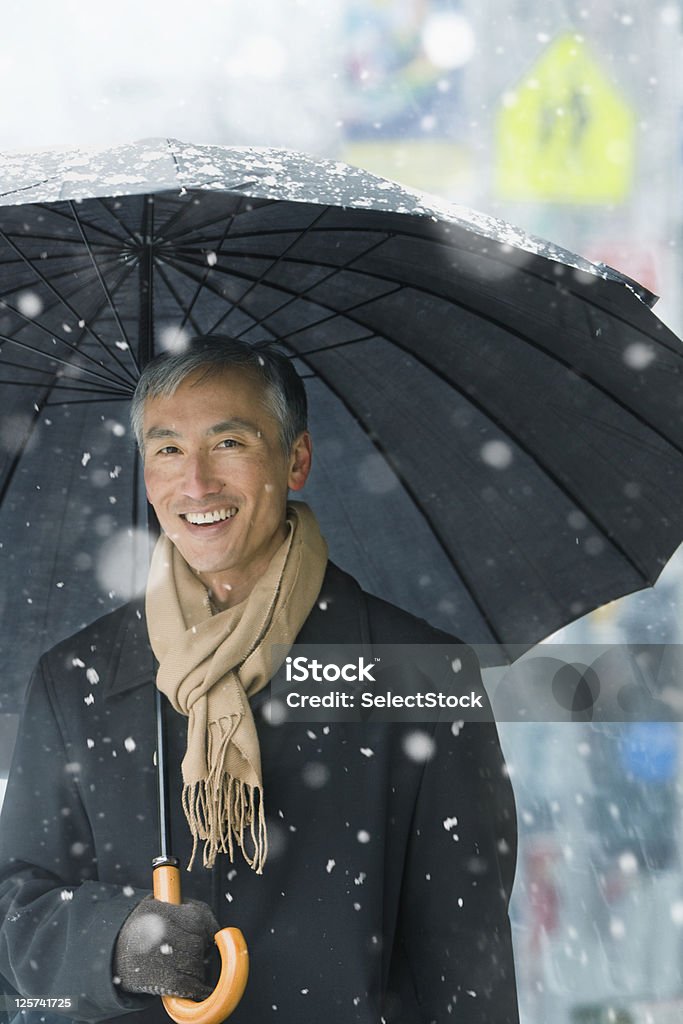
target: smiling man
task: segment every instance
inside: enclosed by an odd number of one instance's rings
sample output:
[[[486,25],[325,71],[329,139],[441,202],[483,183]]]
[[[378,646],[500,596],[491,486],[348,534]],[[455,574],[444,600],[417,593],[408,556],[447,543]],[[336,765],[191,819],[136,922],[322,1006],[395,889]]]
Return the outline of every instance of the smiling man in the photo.
[[[469,1024],[518,1024],[508,912],[515,857],[514,807],[493,722],[331,720],[322,728],[269,713],[268,688],[293,644],[346,644],[363,651],[368,665],[378,644],[444,645],[457,642],[398,608],[366,593],[327,557],[327,547],[311,509],[287,497],[304,486],[313,462],[303,385],[285,355],[221,337],[196,338],[183,353],[157,358],[143,372],[133,400],[131,418],[143,457],[147,493],[162,529],[152,560],[145,600],[132,602],[65,641],[42,658],[31,685],[0,825],[0,969],[18,993],[71,1000],[71,1009],[52,1007],[78,1020],[103,1021],[126,1014],[146,1024],[166,1020],[159,993],[202,999],[211,991],[206,955],[218,926],[238,925],[250,946],[251,979],[234,1020],[291,1024],[465,1021]],[[185,867],[182,904],[174,907],[151,898],[150,861],[159,852],[155,808],[154,688],[163,693],[174,851]],[[460,646],[457,663],[462,691],[482,690],[475,656]]]

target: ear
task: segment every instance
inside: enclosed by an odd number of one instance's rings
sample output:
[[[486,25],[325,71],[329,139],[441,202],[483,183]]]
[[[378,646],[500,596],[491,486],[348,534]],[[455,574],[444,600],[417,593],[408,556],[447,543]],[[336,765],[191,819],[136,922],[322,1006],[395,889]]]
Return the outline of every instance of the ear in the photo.
[[[295,491],[302,489],[310,472],[312,460],[312,441],[309,432],[303,432],[295,441],[292,447],[289,458],[288,489]]]

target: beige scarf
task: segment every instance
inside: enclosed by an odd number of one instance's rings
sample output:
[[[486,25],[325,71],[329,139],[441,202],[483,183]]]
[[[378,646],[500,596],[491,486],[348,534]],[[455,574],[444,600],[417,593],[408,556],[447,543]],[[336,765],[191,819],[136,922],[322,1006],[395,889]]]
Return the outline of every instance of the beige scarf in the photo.
[[[160,537],[153,554],[146,594],[146,615],[151,646],[159,662],[156,684],[178,712],[188,716],[187,750],[182,763],[183,807],[194,841],[189,870],[194,860],[199,839],[204,840],[203,866],[211,868],[219,851],[233,857],[233,846],[236,842],[250,866],[261,874],[267,853],[267,842],[259,742],[248,698],[263,688],[281,665],[320,593],[327,561],[327,547],[312,511],[302,502],[287,505],[289,535],[244,603],[213,615],[207,590],[165,534]],[[275,662],[272,645],[280,645]]]

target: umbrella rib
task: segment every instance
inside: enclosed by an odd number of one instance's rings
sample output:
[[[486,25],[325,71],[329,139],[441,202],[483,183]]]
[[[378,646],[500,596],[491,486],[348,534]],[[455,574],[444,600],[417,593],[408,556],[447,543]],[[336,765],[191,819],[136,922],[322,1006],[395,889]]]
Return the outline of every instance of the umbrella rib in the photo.
[[[68,254],[61,257],[71,260],[73,256],[71,251],[73,247],[80,247],[80,240],[75,237],[57,236],[53,234],[42,234],[32,230],[30,237],[31,242],[42,243],[52,247],[56,243],[68,250]],[[108,241],[95,242],[93,244],[107,252],[119,252],[124,242],[119,239],[116,246]],[[10,265],[10,261],[6,261],[4,265]],[[62,218],[67,219],[65,214],[61,214]],[[72,223],[69,217],[67,222]],[[93,230],[100,230],[98,227]]]
[[[421,286],[421,292],[446,302],[457,308],[465,310],[512,335],[549,358],[571,370],[640,423],[645,426],[679,453],[683,455],[683,448],[674,441],[655,425],[649,422],[587,373],[580,372],[570,360],[552,352],[525,333],[513,328],[503,320],[499,320],[490,313],[468,304],[461,299],[446,298],[438,293]],[[295,331],[277,336],[283,340],[291,339],[333,319],[337,316],[348,317],[356,324],[366,329],[373,329],[367,324],[351,315],[358,310],[376,301],[376,297],[339,311],[332,311],[328,316]],[[382,295],[382,299],[401,290],[404,286],[399,284],[393,290]],[[318,300],[313,300],[322,310],[331,308]],[[384,281],[388,278],[374,274],[368,274],[374,278]],[[336,346],[326,346],[330,349]],[[279,311],[275,310],[271,316]],[[568,333],[572,329],[566,328]],[[396,343],[392,337],[392,343]]]
[[[52,217],[60,218],[70,225],[72,219],[58,204],[52,205],[42,203],[35,206],[42,209]],[[109,210],[102,197],[93,197],[88,203],[96,202],[103,207],[106,213],[110,215],[117,225],[119,225],[130,241],[135,241],[134,237],[122,222]],[[96,226],[84,221],[90,230],[96,231],[110,239],[112,243],[120,246],[123,241],[121,237],[110,230],[101,226]],[[60,243],[67,243],[78,244],[76,239],[68,238],[59,238]],[[54,237],[48,237],[43,240],[54,242]],[[43,236],[30,236],[42,238]]]
[[[166,265],[170,266],[191,280],[196,283],[200,280],[200,275],[192,273],[187,269],[187,262],[181,262],[179,259],[166,255],[164,261]],[[225,295],[210,282],[205,280],[203,287],[218,299],[227,302]],[[228,315],[235,309],[250,315],[241,309],[238,302],[233,300],[227,313],[222,316],[211,329],[210,333],[215,332],[216,326],[221,324]],[[243,280],[252,281],[248,275],[236,273],[231,275]]]
[[[102,404],[103,396],[110,401],[117,401],[126,402],[130,401],[130,396],[122,393],[113,393],[102,392],[100,397],[87,399],[61,399],[57,401],[53,401],[49,400],[44,403],[43,408],[54,408],[66,405],[87,404]],[[79,389],[65,389],[68,390],[81,390]]]
[[[266,274],[268,274],[284,260],[294,245],[298,245],[313,229],[329,208],[325,205],[314,220],[306,226],[303,232],[294,237],[290,243],[277,257],[270,265],[265,268],[259,276],[253,279],[251,284],[240,298],[240,310],[244,311],[242,305],[251,292],[259,285],[263,283]],[[296,300],[298,296],[292,296],[278,309],[278,313]],[[250,329],[254,326],[261,326],[267,317],[263,317],[256,320]],[[246,328],[235,337],[239,340],[247,330]],[[226,313],[218,322],[213,329],[215,330],[225,317]],[[310,289],[298,294],[305,294]],[[327,280],[326,276],[323,280]]]
[[[114,222],[119,227],[130,243],[135,244],[138,242],[133,231],[129,229],[120,217],[110,207],[105,200],[108,197],[96,197],[97,203]],[[94,230],[101,230],[120,243],[120,240],[118,236],[102,229],[97,228]],[[93,227],[89,223],[88,227]]]
[[[276,309],[259,320],[241,306],[244,296],[232,302],[231,308],[214,324],[211,330],[215,331],[235,308],[251,318],[252,322],[249,327],[240,333],[239,337],[257,325],[268,328],[276,337],[288,338],[333,319],[338,316],[343,316],[377,300],[377,296],[363,300],[345,310],[335,310],[327,304],[317,299],[310,300],[321,309],[328,311],[328,315],[311,324],[294,332],[280,335],[267,326],[266,320],[278,313],[292,302],[304,295],[321,282],[316,282],[304,291],[292,297],[291,292],[283,286],[273,282],[266,282],[269,288],[286,296],[286,301]],[[174,266],[188,277],[196,281],[198,277],[189,272],[187,265],[190,261],[181,262],[177,259],[167,258],[166,262]],[[390,289],[383,294],[383,298],[400,290],[405,286],[381,277],[377,277],[391,285]],[[349,269],[350,264],[334,265],[329,274],[321,280],[327,281],[338,272]],[[253,281],[253,278],[246,274],[231,270],[229,276],[242,280]],[[208,283],[204,286],[219,298],[224,298],[220,291]],[[304,263],[317,266],[322,264],[301,260],[290,260],[290,262]],[[374,248],[386,241],[386,237],[371,247]],[[274,264],[269,264],[266,272],[270,270]]]
[[[374,330],[367,334],[354,338],[324,346],[307,350],[301,353],[297,352],[297,358],[304,358],[308,356],[319,354],[325,352],[333,351],[363,342],[382,337]]]
[[[499,320],[490,313],[468,304],[461,299],[447,298],[435,291],[421,286],[422,293],[449,303],[455,308],[463,309],[517,337],[526,344],[553,360],[569,369],[629,414],[676,450],[679,454],[683,454],[683,448],[673,441],[655,425],[651,424],[624,403],[619,397],[612,394],[606,387],[595,380],[589,374],[579,372],[569,359],[565,359],[559,354],[551,353],[542,345],[524,333]],[[327,316],[294,331],[280,334],[267,327],[267,320],[279,312],[280,307],[259,322],[261,326],[267,328],[281,341],[290,340],[337,317],[347,317],[363,329],[371,329],[369,325],[351,315],[363,307],[377,301],[377,297],[372,297],[344,310],[331,310]],[[375,273],[363,271],[361,272],[372,278],[394,284],[386,277]],[[281,285],[268,282],[268,288],[290,294]],[[405,285],[399,284],[380,298],[384,298],[402,289]],[[332,309],[328,305],[316,299],[312,299],[316,305],[325,310]],[[234,302],[233,307],[245,313],[255,322],[255,318],[246,311],[242,310],[238,302]],[[296,259],[289,262],[305,263],[317,266],[321,263]],[[231,270],[231,276],[239,278],[247,276]],[[217,322],[223,323],[230,311]],[[360,258],[361,253],[353,259]],[[350,264],[343,269],[349,269]]]
[[[17,328],[17,334],[28,326],[37,326],[45,332],[49,330],[45,327],[23,314],[11,304],[7,302],[7,297],[16,293],[16,288],[7,288],[4,292],[0,292],[0,297],[4,308],[8,308],[24,320],[23,324]],[[61,299],[55,298],[54,302],[45,304],[43,312],[52,314],[61,304]],[[53,274],[51,279],[54,283],[64,278],[68,278],[73,276],[72,270]],[[3,268],[13,265],[14,261],[6,261],[0,265]],[[56,338],[60,343],[69,346],[70,342],[62,338]],[[117,290],[128,275],[128,271],[117,285]],[[51,338],[56,337],[52,332],[48,332]],[[99,368],[101,364],[91,359]],[[83,358],[90,358],[85,353]],[[87,286],[82,285],[81,291]]]
[[[70,201],[69,205],[75,222],[77,226],[88,255],[112,314],[131,355],[136,370],[140,371],[124,327],[108,287],[103,277],[95,256],[84,231],[83,226],[77,214],[74,203]],[[129,373],[110,346],[108,351],[124,373]]]
[[[50,400],[51,395],[57,386],[57,379],[55,375],[51,384],[46,386],[42,397],[33,404],[33,417],[22,444],[12,460],[6,473],[0,489],[0,504],[3,502],[19,466],[23,455],[37,425],[43,409],[52,404]],[[129,400],[130,393],[126,394],[119,392],[115,400]],[[101,398],[82,400],[83,403],[101,402]],[[93,315],[97,316],[105,303],[101,303]],[[111,388],[111,381],[104,379],[106,384]],[[29,348],[25,343],[19,343],[20,347]],[[63,404],[78,404],[66,402],[68,403],[54,403],[54,405]],[[15,339],[6,339],[16,344]],[[45,355],[37,349],[39,355]],[[112,397],[111,392],[106,392]]]
[[[173,241],[175,237],[168,229],[174,227],[185,211],[185,207],[181,207],[163,224],[163,233],[159,231],[158,240]],[[230,186],[230,188],[221,188],[221,195],[233,195],[241,201],[246,198],[252,198],[239,193],[248,186],[255,183],[255,181],[243,181]],[[221,223],[224,219],[224,214],[219,217],[212,215],[209,219],[199,224],[193,225],[189,234],[194,234],[216,224]],[[209,184],[209,180],[190,187],[180,185],[187,193],[200,192]],[[264,202],[257,198],[253,200],[260,205],[271,205],[281,201],[277,200]],[[155,194],[163,198],[164,192]]]
[[[265,230],[260,232],[248,231],[232,234],[235,239],[273,235],[290,234],[297,229],[286,228]],[[522,265],[515,270],[550,287],[554,283],[536,270],[526,265]],[[680,347],[668,341],[664,342],[656,332],[659,328],[655,326],[652,330],[640,329],[659,344],[665,344],[669,351],[677,355]],[[415,239],[425,241],[425,234],[398,231],[394,229],[390,232],[384,232],[386,242],[390,237]],[[599,310],[604,310],[595,300],[587,298],[584,293],[579,293],[570,286],[564,285],[565,290],[587,305]],[[258,252],[246,252],[242,249],[231,254],[228,249],[228,254],[238,257],[243,256],[251,256],[255,258],[270,258]],[[631,326],[627,318],[617,310],[610,310],[608,315],[626,326]],[[326,265],[320,259],[308,260],[298,257],[289,261],[312,266]],[[363,269],[358,272],[374,279],[389,280],[385,275]],[[444,244],[444,248],[453,253],[472,253],[468,250],[458,246]],[[368,233],[368,228],[349,226],[343,229],[345,233]],[[504,267],[508,266],[505,262],[485,253],[484,258]],[[534,260],[544,260],[550,263],[555,262],[537,253],[529,253]],[[439,293],[421,286],[423,292],[443,298]],[[315,230],[320,233],[333,232],[334,228],[321,227]],[[610,283],[618,285],[623,283],[610,278]],[[366,253],[356,254],[352,259],[358,259]],[[376,233],[381,229],[373,228],[372,231]],[[557,266],[568,266],[559,262]],[[483,255],[474,252],[473,255]],[[409,282],[401,282],[405,285]]]
[[[44,401],[43,408],[59,406],[72,406],[77,403],[83,401],[101,402],[105,398],[114,401],[130,401],[130,395],[120,391],[109,391],[103,388],[99,390],[83,387],[69,387],[65,384],[52,384],[51,393],[58,391],[83,391],[89,394],[96,394],[97,398],[61,398],[57,401]],[[18,387],[26,387],[29,381],[13,381],[0,379],[0,384]]]
[[[197,287],[183,319],[180,325],[180,330],[182,330],[190,316],[191,313],[212,268],[211,266],[206,266],[202,279],[197,283]],[[218,246],[219,250],[224,242],[239,212],[240,207],[242,203],[242,196],[240,199],[234,211],[232,211],[226,221],[222,236]],[[208,333],[213,333],[216,328],[212,328]],[[173,157],[175,161],[175,155],[172,150]]]
[[[35,386],[45,385],[51,383],[58,387],[60,386],[50,370],[36,366],[3,359],[0,362],[0,368],[3,370],[8,367],[15,368],[29,373],[42,375],[53,379],[48,381],[37,382],[21,381],[7,381],[4,383],[15,384],[22,386],[34,385]],[[103,391],[100,385],[94,385],[87,387],[89,382],[83,381],[84,388],[99,393]],[[128,391],[124,392],[119,389],[112,389],[110,393],[129,393]],[[61,375],[60,380],[79,379],[78,377],[72,378],[66,378]]]
[[[74,270],[79,271],[88,267],[89,263],[84,256],[80,265],[74,266],[77,262],[72,254],[56,258],[68,261],[68,266],[66,270],[56,271],[52,274],[50,280],[54,282],[73,276]],[[14,268],[26,263],[26,260],[24,258],[15,260],[3,260],[0,265],[3,269],[8,268]],[[13,294],[17,288],[8,287],[2,294],[4,295]],[[44,240],[49,243],[50,239]],[[33,241],[36,236],[32,236]]]
[[[550,467],[540,461],[537,455],[519,438],[515,436],[515,443],[530,459],[553,483],[575,507],[582,511],[586,518],[590,522],[603,534],[639,577],[649,582],[649,576],[615,538],[611,536],[608,528],[564,483]],[[448,386],[455,389],[466,401],[475,407],[506,436],[510,436],[507,425],[496,416],[480,401],[467,392],[454,380],[447,376],[437,367],[428,362],[415,350],[392,338],[390,343],[413,358]],[[329,346],[326,351],[330,351],[334,346]]]
[[[55,354],[48,354],[42,350],[17,339],[0,334],[0,341],[4,341],[8,343],[40,356],[42,358],[47,358],[71,369],[74,368],[73,364]],[[107,386],[112,387],[112,378],[106,376],[90,369],[86,367],[79,367],[80,371],[89,375],[102,382]],[[121,382],[122,386],[121,393],[127,393],[123,391],[124,386],[128,388],[128,393],[132,393],[133,387],[127,384],[127,382]],[[77,348],[70,346],[79,355],[83,355]]]
[[[79,315],[66,300],[63,296],[56,292],[53,286],[37,268],[33,262],[25,256],[4,232],[0,230],[0,238],[4,240],[57,299],[57,303],[65,306],[78,321]],[[28,323],[31,323],[52,338],[54,334],[36,320],[23,314],[12,306],[7,305],[10,309]],[[76,352],[83,358],[99,366],[96,360],[92,357],[74,347],[71,343],[61,338],[57,338],[60,343]],[[113,354],[93,330],[86,324],[86,331],[108,356]],[[134,378],[126,368],[122,367],[127,376],[129,381],[134,383]],[[124,383],[126,382],[113,372],[112,377]],[[114,354],[114,359],[118,362],[117,358]],[[4,339],[10,341],[13,339]]]
[[[269,235],[290,234],[293,230],[290,228],[281,229],[273,228],[259,232],[250,231],[242,233],[236,233],[232,236],[237,239],[247,237],[259,237],[259,235]],[[111,211],[102,198],[97,197],[97,201],[102,205],[105,210],[128,235],[131,241],[136,241],[121,220]],[[546,284],[550,283],[544,276],[537,271],[524,265],[516,269],[537,280],[541,280]],[[53,216],[57,216],[68,219],[65,213],[55,207],[43,203],[35,204],[35,206],[45,210]],[[664,339],[651,332],[645,332],[660,344],[665,344],[668,349],[676,355],[679,347]],[[425,238],[423,234],[410,232],[398,232],[394,230],[390,233],[398,237],[404,237],[421,239]],[[366,233],[368,228],[351,226],[345,226],[344,231],[348,233]],[[629,325],[629,321],[618,311],[610,311],[609,315],[620,322]],[[597,309],[603,309],[594,300],[588,299],[583,294],[578,297],[587,304]],[[272,206],[282,201],[276,200],[256,200],[262,206]],[[99,227],[93,229],[110,236],[114,240],[120,243],[120,239],[103,228]],[[497,263],[505,265],[505,261],[498,260],[486,253],[486,259],[492,259]],[[550,259],[537,253],[529,253],[535,259]],[[199,227],[192,230],[198,230],[203,229],[209,224],[218,223],[215,219]],[[370,276],[384,280],[385,278],[381,275],[376,275],[366,271],[362,271]],[[458,252],[463,251],[460,247],[453,246],[449,246],[450,250]],[[332,230],[324,227],[315,229],[322,232]],[[571,287],[567,287],[568,291],[574,295],[578,295]],[[65,243],[73,241],[67,238],[59,240]],[[46,243],[54,240],[50,238],[45,238]],[[237,255],[244,255],[243,251],[234,254]],[[617,284],[624,283],[620,281],[614,281],[613,283]],[[38,236],[32,235],[32,238],[40,238],[43,236]],[[298,260],[298,262],[309,262],[311,261]],[[319,266],[319,262],[310,264]],[[558,265],[562,266],[565,265],[560,262]],[[466,226],[461,230],[467,230]],[[325,209],[331,208],[326,205]],[[377,211],[376,212],[381,213],[384,211]],[[237,189],[241,187],[238,184]],[[28,186],[29,189],[34,186]]]
[[[51,340],[55,340],[73,351],[84,359],[92,363],[100,369],[105,368],[97,360],[80,350],[77,346],[63,338],[58,337],[41,324],[22,313],[6,301],[6,296],[13,293],[17,289],[12,289],[0,294],[4,302],[4,307],[9,309],[25,321],[16,331],[16,335],[29,326],[34,326],[50,336]],[[115,287],[116,292],[132,273],[133,267],[126,267]],[[51,313],[62,303],[58,297],[52,305],[46,305],[44,312]],[[125,387],[131,386],[129,381],[112,372],[112,379],[117,380]],[[55,275],[52,280],[57,280],[63,276],[71,276],[67,271],[62,275]],[[101,304],[95,312],[95,316],[99,315],[103,309]],[[89,286],[82,285],[81,290]],[[46,352],[41,353],[46,356]]]
[[[183,308],[183,303],[175,287],[170,281],[166,272],[160,261],[155,256],[154,263],[159,275],[164,282],[170,293],[181,309]],[[202,333],[200,326],[191,315],[189,308],[184,318],[181,327],[190,320],[196,334],[199,335]]]
[[[329,272],[321,279],[311,284],[308,288],[294,296],[290,296],[289,300],[276,310],[278,314],[302,296],[307,294],[314,288],[328,281],[341,271],[348,270],[356,259],[366,257],[376,249],[382,246],[391,236],[387,234],[383,237],[370,245],[362,252],[351,257],[344,263],[330,268],[329,264],[325,265]],[[283,254],[281,254],[272,266],[276,265],[295,243],[293,242]],[[264,326],[267,315],[256,321],[255,326]],[[315,221],[306,230],[305,234],[310,230],[315,230]],[[391,294],[398,289],[394,288],[385,294]],[[236,337],[241,338],[247,328]],[[264,271],[259,280],[262,280],[265,275]],[[240,302],[245,298],[242,295]],[[324,212],[327,212],[328,207],[326,207]],[[351,307],[352,310],[357,307]],[[269,268],[268,272],[273,268]],[[330,308],[326,306],[323,308]]]
[[[426,522],[452,569],[462,581],[472,601],[497,644],[504,648],[504,640],[489,617],[486,609],[480,602],[474,585],[461,570],[441,535],[440,531],[427,512],[420,504],[416,494],[391,456],[378,439],[370,434],[370,427],[334,385],[330,377],[315,367],[311,367],[317,376],[340,402],[351,416],[360,426],[373,446],[389,465],[418,513]],[[299,354],[292,350],[298,359]]]
[[[62,377],[61,382],[37,382],[21,381],[10,379],[1,379],[0,383],[10,386],[25,387],[29,386],[42,387],[50,387],[52,391],[81,392],[97,396],[116,397],[120,397],[123,399],[130,399],[130,394],[125,392],[103,388],[101,389],[94,387],[81,386],[64,382]]]

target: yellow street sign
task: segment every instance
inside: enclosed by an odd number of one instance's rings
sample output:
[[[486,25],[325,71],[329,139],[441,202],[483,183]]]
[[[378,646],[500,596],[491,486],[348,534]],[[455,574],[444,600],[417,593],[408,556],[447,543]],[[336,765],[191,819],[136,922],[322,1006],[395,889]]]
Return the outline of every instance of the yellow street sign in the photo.
[[[519,85],[504,96],[496,125],[496,190],[501,197],[516,200],[540,200],[582,203],[612,203],[624,200],[632,187],[635,143],[635,116],[608,79],[580,36],[565,34],[551,43]]]

